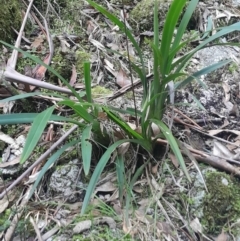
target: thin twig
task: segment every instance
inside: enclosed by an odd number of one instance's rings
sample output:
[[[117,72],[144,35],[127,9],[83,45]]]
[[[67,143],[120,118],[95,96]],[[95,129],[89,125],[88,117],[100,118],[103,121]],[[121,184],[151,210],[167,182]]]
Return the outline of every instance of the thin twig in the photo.
[[[37,225],[31,216],[30,217],[30,221],[33,226],[37,236],[38,240],[39,241],[43,241],[43,239],[41,235],[40,231]]]
[[[19,48],[21,42],[22,36],[26,23],[33,1],[34,0],[30,0],[32,1],[30,2],[26,13],[22,24],[15,44],[15,48],[13,51],[11,56],[8,61],[7,66],[5,70],[0,70],[0,83],[6,81],[21,83],[27,85],[31,85],[59,92],[73,95],[72,91],[68,89],[59,87],[39,80],[23,75],[17,72],[15,69],[17,61],[18,51],[16,48]],[[48,38],[49,36],[50,46],[50,54],[53,53],[53,47],[51,43],[51,40],[49,32],[47,32]],[[44,17],[44,22],[46,26],[46,23],[45,19]]]

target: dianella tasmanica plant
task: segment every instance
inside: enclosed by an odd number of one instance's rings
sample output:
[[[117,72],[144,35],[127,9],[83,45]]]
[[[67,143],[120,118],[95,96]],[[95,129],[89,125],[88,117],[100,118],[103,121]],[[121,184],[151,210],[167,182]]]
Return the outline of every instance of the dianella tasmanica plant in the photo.
[[[91,137],[93,134],[97,136],[99,141],[104,141],[105,151],[99,160],[93,172],[87,189],[82,208],[81,213],[84,214],[96,186],[99,178],[112,154],[117,148],[125,143],[133,143],[140,146],[150,154],[153,150],[154,143],[159,136],[164,137],[168,142],[171,150],[176,157],[188,180],[191,181],[177,142],[171,131],[171,127],[167,126],[163,121],[163,117],[166,110],[167,104],[174,105],[174,94],[176,90],[182,88],[192,81],[197,79],[201,76],[209,73],[229,63],[232,60],[225,60],[204,68],[190,75],[186,73],[185,69],[188,63],[196,52],[205,47],[222,36],[232,32],[240,30],[240,22],[220,29],[213,35],[204,39],[198,46],[182,55],[178,55],[183,48],[188,49],[187,47],[194,37],[187,40],[183,40],[183,36],[193,13],[197,6],[199,0],[173,0],[167,14],[163,28],[162,33],[159,33],[158,6],[158,1],[155,0],[154,13],[154,37],[151,45],[153,54],[153,77],[152,81],[148,81],[145,71],[145,65],[142,51],[131,32],[122,21],[101,6],[90,0],[87,0],[87,2],[117,25],[133,45],[139,58],[139,63],[129,62],[140,78],[143,89],[141,108],[137,113],[141,128],[134,130],[117,113],[118,111],[122,113],[134,113],[128,110],[119,110],[110,106],[94,103],[91,91],[90,63],[85,63],[84,68],[84,76],[86,89],[85,98],[74,90],[55,70],[48,66],[38,59],[25,52],[20,49],[17,50],[37,63],[44,66],[53,73],[71,90],[77,101],[71,99],[65,96],[61,96],[63,100],[57,104],[70,107],[74,111],[75,115],[67,118],[62,118],[56,115],[53,115],[54,107],[50,107],[42,113],[26,114],[0,115],[0,124],[9,124],[24,123],[33,121],[32,127],[28,135],[24,150],[22,154],[21,163],[25,162],[35,147],[46,125],[49,120],[55,120],[69,122],[76,124],[81,131],[81,135],[79,139],[74,140],[61,147],[46,163],[42,169],[32,189],[31,195],[46,171],[58,158],[62,152],[71,146],[77,143],[81,145],[82,157],[84,173],[89,176],[90,170],[92,147]],[[98,115],[100,111],[105,113],[111,121],[118,125],[125,134],[127,138],[116,141],[112,144],[108,143],[108,135],[107,130],[102,127],[98,119]],[[116,170],[118,178],[120,198],[123,191],[124,167],[124,151],[116,154]],[[144,163],[135,173],[129,185],[130,190],[134,182],[144,169]],[[23,98],[39,94],[40,93],[31,93],[12,97],[2,101],[6,101]],[[153,124],[160,130],[160,134],[153,136],[152,128]],[[127,202],[129,203],[130,196],[128,194]],[[9,47],[11,46],[0,41]],[[234,45],[232,42],[228,45]]]

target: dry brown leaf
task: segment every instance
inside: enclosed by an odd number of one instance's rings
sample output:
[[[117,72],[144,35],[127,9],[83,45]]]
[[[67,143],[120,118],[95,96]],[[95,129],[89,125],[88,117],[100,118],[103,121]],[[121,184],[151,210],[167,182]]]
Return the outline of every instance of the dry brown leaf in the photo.
[[[127,85],[131,84],[131,82],[128,78],[126,74],[121,67],[118,73],[117,72],[116,81],[117,85],[120,85],[118,86],[123,87]]]
[[[230,99],[230,87],[227,83],[223,82],[222,85],[225,95],[225,101],[229,101]]]
[[[108,118],[106,113],[104,112],[98,112],[98,119],[101,121],[107,120]]]
[[[0,200],[0,213],[4,212],[5,210],[8,206],[9,202],[7,196],[5,195],[3,199]]]
[[[237,154],[239,152],[239,148],[236,148],[236,146],[239,146],[240,148],[240,140],[237,138],[239,137],[237,137],[235,142],[231,142],[233,143],[233,145],[229,144],[226,144],[226,148],[227,147],[229,151],[233,151],[234,150]]]
[[[212,151],[215,156],[221,157],[225,157],[230,159],[234,157],[234,155],[231,151],[230,152],[228,148],[220,142],[216,141],[214,141],[213,146],[213,151]]]
[[[82,232],[87,230],[91,228],[92,224],[92,221],[90,220],[86,220],[82,221],[76,224],[74,228],[73,229],[73,233],[76,234],[82,233]]]
[[[156,225],[160,232],[165,234],[167,235],[171,235],[169,236],[173,235],[174,231],[169,223],[163,222],[157,222]]]
[[[240,131],[235,130],[223,129],[218,129],[214,130],[209,130],[208,133],[209,135],[213,136],[218,134],[222,132],[229,132],[234,134],[238,136],[240,136]]]
[[[133,237],[137,232],[137,229],[134,229],[130,221],[131,220],[126,220],[124,217],[123,226],[123,231],[125,234],[129,234]]]
[[[31,45],[31,47],[37,49],[35,50],[39,50],[39,49],[42,45],[42,44],[44,41],[44,35],[41,35],[37,37]]]
[[[115,201],[119,199],[119,193],[117,189],[116,189],[107,201],[110,202]]]
[[[145,198],[141,199],[138,203],[140,205],[144,207],[148,206],[150,202],[151,202],[149,198],[147,198],[143,199]]]
[[[90,20],[88,21],[87,22],[87,34],[90,35],[93,31],[95,28],[95,27],[94,23]]]
[[[72,68],[72,72],[69,84],[73,87],[76,82],[77,78],[77,74],[75,65],[73,65]]]
[[[159,161],[156,165],[152,166],[151,171],[151,173],[155,175],[156,174],[158,173],[158,168],[160,163]]]
[[[138,211],[137,209],[134,213],[137,219],[141,222],[148,225],[155,222],[154,221],[154,220],[146,215],[144,211],[145,210],[140,209]]]
[[[5,168],[9,166],[12,166],[19,163],[20,161],[21,156],[19,156],[13,159],[13,160],[1,163],[0,164],[0,168]]]
[[[116,203],[114,203],[112,207],[113,207],[113,208],[116,213],[116,214],[121,215],[123,214],[123,211],[120,205]]]
[[[118,147],[117,152],[118,150],[118,154],[123,155],[127,152],[130,146],[130,142],[126,142],[122,144]]]
[[[133,189],[134,192],[139,193],[139,194],[144,193],[145,190],[142,190],[144,189],[138,186],[134,186]]]
[[[222,233],[219,235],[218,236],[215,240],[216,241],[225,241],[229,240],[229,237],[223,230]]]
[[[95,218],[93,222],[95,226],[96,225],[103,224],[107,224],[111,230],[115,230],[116,228],[116,223],[114,219],[110,217],[102,217],[100,218]]]
[[[9,193],[3,197],[0,201],[0,213],[2,213],[8,206],[9,202],[11,202],[15,199],[15,195],[13,191],[9,191],[11,192],[7,192]]]
[[[179,163],[176,157],[174,156],[176,155],[174,155],[170,153],[169,152],[169,156],[172,162],[176,169],[177,168],[179,167]]]
[[[153,133],[153,137],[158,136],[156,135],[160,134],[160,128],[158,127],[159,126],[154,123],[153,124],[152,122],[151,127]]]
[[[40,66],[36,71],[34,74],[34,77],[38,80],[42,80],[45,76],[46,70],[47,70],[45,66]],[[49,62],[50,55],[48,54],[45,58],[43,62],[46,64],[50,63]],[[31,91],[32,90],[36,88],[35,86],[30,86]]]
[[[95,193],[100,192],[112,192],[116,190],[116,187],[113,182],[109,181],[96,188]]]

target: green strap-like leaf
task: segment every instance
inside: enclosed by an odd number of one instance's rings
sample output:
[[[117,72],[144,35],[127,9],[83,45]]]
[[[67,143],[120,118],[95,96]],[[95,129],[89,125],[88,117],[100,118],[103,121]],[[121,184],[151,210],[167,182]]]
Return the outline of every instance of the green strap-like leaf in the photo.
[[[201,70],[194,73],[190,76],[184,80],[175,84],[175,89],[179,89],[182,88],[188,84],[193,80],[201,76],[212,72],[217,69],[222,67],[231,62],[232,62],[231,58],[229,61],[229,59],[227,60],[219,61],[219,62],[214,64],[210,66],[208,66],[202,69]]]
[[[99,161],[93,173],[86,192],[82,207],[81,211],[81,215],[83,215],[85,212],[91,198],[93,192],[96,186],[100,176],[108,161],[113,151],[114,152],[118,146],[126,142],[130,142],[135,143],[140,145],[148,151],[150,150],[145,148],[149,147],[143,143],[145,142],[138,140],[123,139],[116,142],[110,146],[108,148],[103,155]]]
[[[207,46],[207,44],[225,35],[235,31],[240,31],[240,22],[238,22],[236,23],[231,25],[223,28],[215,34],[205,40],[194,49],[192,50],[185,56],[176,61],[172,67],[173,68],[175,68],[177,66],[176,72],[180,72],[188,61],[198,50],[202,49]],[[231,43],[230,43],[226,45],[231,45]],[[225,45],[227,44],[223,44],[221,45]]]
[[[41,113],[37,115],[37,116],[33,122],[32,126],[27,136],[27,137],[23,150],[20,161],[21,164],[23,164],[31,154],[32,152],[36,146],[46,126],[54,109],[54,106],[52,106]]]
[[[183,34],[184,34],[191,17],[199,1],[200,0],[191,0],[188,6],[186,11],[185,12],[180,24],[177,30],[177,33],[173,43],[171,47],[171,49],[175,49],[179,44],[181,42]]]
[[[86,109],[81,106],[80,104],[77,104],[73,101],[69,100],[65,100],[58,103],[61,104],[68,106],[73,109],[76,113],[77,114],[85,120],[86,122],[91,123],[94,119],[92,115],[88,113]],[[88,105],[90,104],[88,103],[87,103]]]
[[[37,117],[38,113],[20,113],[18,114],[0,114],[0,125],[4,125],[19,124],[32,123],[36,117]],[[51,115],[49,119],[49,121],[60,121],[65,122],[72,123],[76,124],[80,126],[85,126],[85,125],[73,119],[64,117],[62,116],[55,115]]]
[[[121,205],[123,204],[123,193],[125,181],[126,175],[125,176],[124,165],[124,156],[122,155],[118,155],[116,158],[116,166],[117,180],[119,193],[119,197]]]
[[[53,92],[48,93],[40,92],[34,92],[32,93],[26,93],[13,96],[0,100],[0,103],[5,103],[11,101],[22,99],[34,96],[42,95],[47,96],[51,96],[58,97],[62,99],[67,99],[66,97],[60,94],[52,93]],[[85,92],[83,91],[79,93],[79,96],[82,97],[85,95]]]
[[[91,81],[90,68],[90,64],[89,62],[85,62],[84,65],[84,77],[85,83],[86,93],[87,101],[90,103],[92,103],[91,85]]]
[[[139,139],[143,139],[143,138],[140,134],[135,131],[125,122],[118,117],[112,112],[107,109],[108,108],[103,108],[103,110],[107,113],[108,117],[123,129],[129,136],[130,137],[131,137],[141,140]]]
[[[160,67],[161,67],[161,72],[164,77],[167,73],[167,69],[166,69],[168,61],[168,56],[170,52],[170,48],[173,38],[174,34],[174,30],[177,23],[184,7],[186,3],[186,0],[173,0],[173,1],[167,14],[166,19],[163,30],[161,46],[160,48],[163,62],[162,63]]]
[[[162,134],[164,135],[168,142],[179,163],[184,173],[190,182],[191,182],[191,179],[187,170],[184,159],[183,158],[181,152],[179,148],[176,140],[169,128],[161,121],[154,119],[150,120],[159,126],[158,127],[161,129]]]

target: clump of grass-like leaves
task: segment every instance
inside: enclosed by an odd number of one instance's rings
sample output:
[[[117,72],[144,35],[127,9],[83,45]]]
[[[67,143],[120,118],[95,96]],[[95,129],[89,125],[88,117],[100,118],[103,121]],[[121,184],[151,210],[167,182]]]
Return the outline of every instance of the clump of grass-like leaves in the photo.
[[[24,114],[0,115],[0,124],[8,124],[28,122],[34,121],[28,136],[22,155],[21,164],[27,159],[34,149],[41,135],[49,120],[54,119],[75,123],[81,127],[82,131],[81,138],[66,144],[51,157],[42,169],[32,190],[31,195],[44,174],[48,169],[68,147],[80,142],[81,146],[84,173],[88,176],[90,169],[92,146],[90,141],[92,133],[105,137],[97,117],[100,110],[106,113],[109,119],[119,126],[126,133],[126,139],[119,140],[107,147],[105,152],[101,157],[92,175],[87,189],[82,208],[81,213],[84,214],[97,183],[111,155],[121,145],[128,142],[137,144],[144,148],[147,152],[151,153],[156,139],[160,136],[165,138],[168,142],[171,150],[175,155],[182,169],[190,182],[190,178],[186,168],[185,163],[179,148],[177,142],[170,129],[162,120],[168,103],[174,105],[174,92],[178,89],[182,88],[192,81],[225,65],[232,60],[225,60],[202,69],[189,76],[184,72],[186,66],[193,55],[199,50],[206,47],[208,43],[212,42],[222,36],[231,32],[240,30],[240,23],[225,27],[203,41],[198,46],[177,59],[178,53],[190,43],[191,39],[182,42],[183,35],[185,32],[191,17],[199,1],[193,0],[189,1],[185,0],[173,0],[167,15],[164,25],[161,39],[159,39],[158,6],[155,0],[154,15],[154,38],[152,46],[154,60],[153,75],[153,81],[149,82],[146,77],[145,66],[141,49],[135,40],[130,30],[126,29],[124,23],[101,6],[90,0],[86,1],[108,18],[121,29],[132,43],[139,57],[139,63],[131,63],[132,67],[138,74],[143,86],[143,92],[141,110],[137,112],[141,127],[141,133],[134,130],[122,119],[116,113],[117,109],[110,106],[104,106],[94,103],[92,99],[91,92],[90,63],[86,63],[84,67],[84,73],[86,89],[86,100],[82,99],[80,95],[57,73],[49,66],[47,66],[38,59],[18,49],[22,53],[36,62],[44,66],[50,71],[54,73],[65,85],[71,89],[78,101],[73,101],[65,97],[58,104],[70,107],[83,122],[76,121],[76,118],[64,118],[52,115],[54,107],[52,107],[39,114]],[[118,152],[116,159],[116,168],[118,177],[120,198],[123,192],[124,174],[124,152]],[[135,181],[143,170],[146,164],[144,164],[135,173],[129,186],[131,189]],[[151,128],[153,123],[157,125],[161,132],[159,136],[152,136]],[[36,95],[32,93],[6,99],[5,101]],[[187,2],[189,3],[181,20],[180,17]],[[130,196],[130,191],[126,199],[127,200],[126,207],[128,207]],[[124,113],[129,113],[129,110],[118,110]]]

